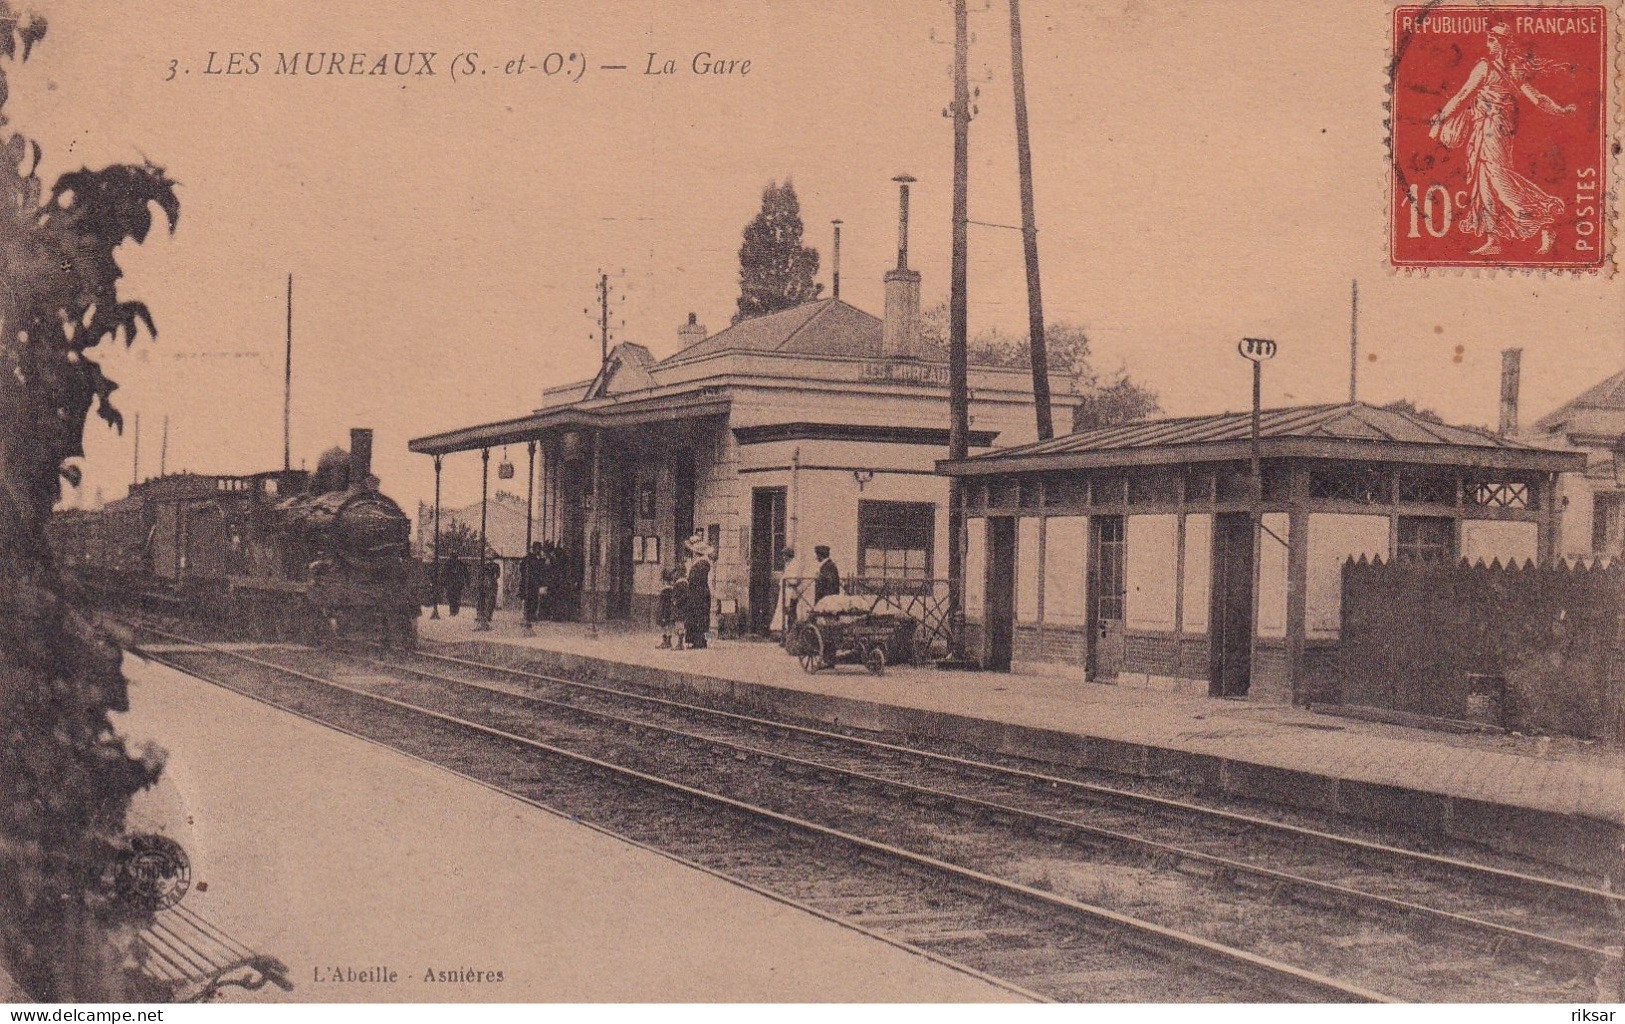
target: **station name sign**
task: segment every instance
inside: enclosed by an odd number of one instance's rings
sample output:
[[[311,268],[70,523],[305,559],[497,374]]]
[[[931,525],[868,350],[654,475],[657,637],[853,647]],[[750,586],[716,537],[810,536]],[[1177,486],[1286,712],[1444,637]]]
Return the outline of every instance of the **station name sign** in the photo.
[[[948,386],[948,369],[946,365],[902,360],[871,360],[862,365],[862,379],[869,381],[879,381],[920,386]]]

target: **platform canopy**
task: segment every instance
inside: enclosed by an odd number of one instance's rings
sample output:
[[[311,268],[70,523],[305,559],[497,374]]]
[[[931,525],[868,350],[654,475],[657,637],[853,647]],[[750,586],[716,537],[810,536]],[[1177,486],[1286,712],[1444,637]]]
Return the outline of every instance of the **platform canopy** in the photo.
[[[729,411],[731,400],[727,395],[700,391],[629,400],[609,397],[540,410],[526,416],[466,427],[409,440],[410,452],[435,456],[537,440],[559,431],[614,428],[723,415]]]
[[[1583,455],[1535,446],[1479,428],[1449,425],[1408,411],[1377,407],[1358,402],[1263,410],[1260,419],[1260,455],[1264,458],[1305,458],[1463,466],[1557,472],[1583,468]],[[1096,428],[1026,445],[988,452],[964,459],[938,461],[940,474],[965,477],[1020,472],[1244,460],[1251,455],[1251,412],[1228,412],[1203,416],[1156,419]]]

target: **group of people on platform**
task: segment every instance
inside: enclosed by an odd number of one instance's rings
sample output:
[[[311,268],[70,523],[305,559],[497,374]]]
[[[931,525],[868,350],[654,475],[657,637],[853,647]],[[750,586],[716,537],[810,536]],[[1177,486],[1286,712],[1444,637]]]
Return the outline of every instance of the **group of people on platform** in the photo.
[[[712,602],[711,577],[715,553],[702,532],[697,531],[683,544],[688,556],[686,565],[666,570],[660,597],[658,617],[662,633],[661,648],[684,649],[702,649],[707,647]]]
[[[660,647],[675,649],[706,649],[711,631],[712,595],[711,579],[716,553],[703,532],[697,530],[684,544],[685,563],[664,571],[657,618],[663,634]],[[525,629],[529,630],[536,622],[570,618],[569,569],[565,548],[552,541],[537,541],[520,563],[519,581]],[[489,630],[496,608],[501,570],[498,559],[483,560],[473,572],[463,558],[443,558],[435,575],[436,604],[443,599],[451,616],[458,616],[472,584],[477,631]],[[825,544],[813,548],[818,565],[812,601],[841,593],[841,575]],[[786,607],[783,620],[775,625],[790,626],[796,614]],[[793,552],[785,551],[786,562],[793,560]]]
[[[552,541],[532,543],[530,552],[520,563],[520,591],[524,609],[524,621],[527,628],[537,621],[566,618],[568,613],[568,564],[565,549]],[[458,616],[466,599],[471,597],[476,619],[475,630],[489,630],[497,604],[501,574],[501,562],[494,558],[479,561],[471,572],[467,559],[447,558],[440,562],[434,577],[436,605],[443,600],[451,616]]]

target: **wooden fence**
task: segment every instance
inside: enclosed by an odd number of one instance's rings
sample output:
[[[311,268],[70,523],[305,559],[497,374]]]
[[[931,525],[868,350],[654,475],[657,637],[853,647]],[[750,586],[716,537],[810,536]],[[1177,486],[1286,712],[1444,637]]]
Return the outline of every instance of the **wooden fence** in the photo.
[[[1517,565],[1362,560],[1343,566],[1341,639],[1328,665],[1339,702],[1444,718],[1492,721],[1513,730],[1625,741],[1625,567],[1616,565]]]

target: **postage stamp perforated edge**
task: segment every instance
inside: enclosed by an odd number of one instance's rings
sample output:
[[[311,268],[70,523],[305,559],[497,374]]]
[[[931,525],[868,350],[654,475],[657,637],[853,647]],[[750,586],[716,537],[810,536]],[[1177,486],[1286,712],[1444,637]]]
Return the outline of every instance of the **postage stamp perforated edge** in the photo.
[[[1611,279],[1618,271],[1618,237],[1621,221],[1621,195],[1625,188],[1621,156],[1625,146],[1625,103],[1625,57],[1622,53],[1622,18],[1625,14],[1625,0],[1389,0],[1380,7],[1380,29],[1386,42],[1383,66],[1383,162],[1380,261],[1388,276],[1446,276],[1482,278],[1501,276],[1545,277],[1549,276],[1600,277]],[[1393,215],[1395,180],[1400,171],[1395,154],[1395,93],[1402,50],[1395,47],[1395,18],[1401,8],[1418,6],[1428,9],[1439,7],[1526,8],[1550,13],[1579,8],[1603,8],[1607,15],[1603,60],[1603,177],[1607,186],[1601,199],[1605,241],[1600,265],[1591,267],[1521,265],[1516,260],[1480,265],[1407,265],[1394,262]]]

